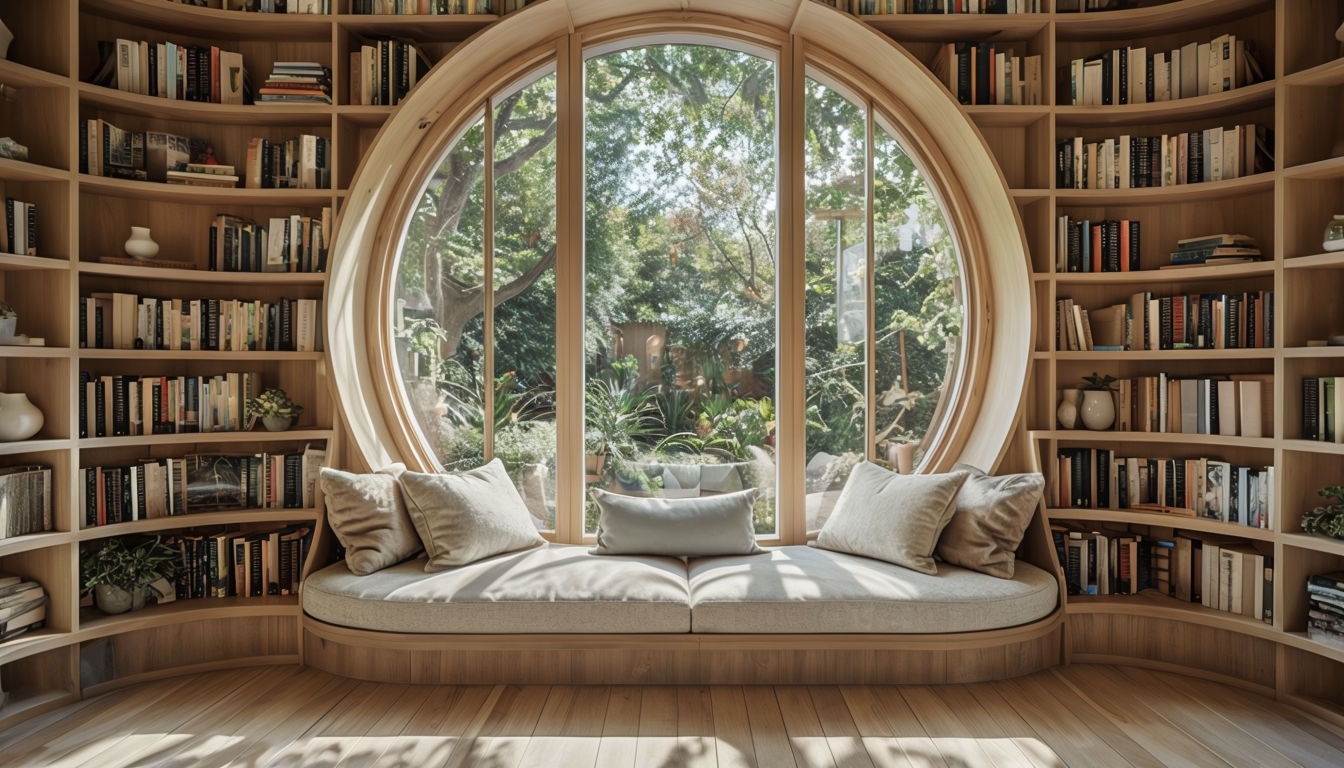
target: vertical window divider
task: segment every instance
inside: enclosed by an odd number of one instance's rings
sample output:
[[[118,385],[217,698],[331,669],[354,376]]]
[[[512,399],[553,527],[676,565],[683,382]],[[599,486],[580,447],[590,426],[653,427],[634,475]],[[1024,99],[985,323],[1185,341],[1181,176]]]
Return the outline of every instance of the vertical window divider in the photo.
[[[483,122],[483,182],[484,186],[483,207],[483,304],[482,309],[484,350],[482,376],[483,398],[483,428],[486,462],[494,457],[495,385],[494,301],[495,297],[494,262],[494,157],[496,104],[493,95],[486,100],[485,118]]]
[[[806,59],[804,45],[796,35],[791,35],[781,47],[779,65],[779,131],[778,184],[780,191],[779,253],[777,319],[777,339],[803,339],[806,331],[806,259],[804,167],[805,95]],[[776,509],[777,533],[783,544],[803,543],[807,537],[805,494],[806,437],[805,432],[806,388],[805,348],[799,344],[777,344],[779,373],[776,377]]]
[[[556,92],[557,126],[556,151],[556,313],[556,418],[557,424],[556,537],[565,542],[584,542],[584,430],[585,426],[584,315],[585,292],[583,239],[584,225],[584,65],[580,35],[572,32],[557,41]]]

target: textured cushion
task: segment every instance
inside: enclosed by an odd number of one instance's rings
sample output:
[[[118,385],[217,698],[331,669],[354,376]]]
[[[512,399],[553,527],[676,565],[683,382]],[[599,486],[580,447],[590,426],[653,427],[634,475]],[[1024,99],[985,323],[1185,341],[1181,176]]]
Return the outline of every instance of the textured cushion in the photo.
[[[691,629],[685,563],[675,558],[593,557],[583,545],[549,544],[543,547],[501,555],[441,571],[426,574],[423,559],[410,560],[367,577],[354,577],[343,563],[336,563],[306,578],[301,592],[304,610],[315,618],[333,624],[371,630],[420,633],[683,633]]]
[[[966,473],[900,475],[869,462],[860,462],[851,472],[833,510],[818,534],[816,546],[826,549],[871,557],[930,574],[938,573],[932,556],[940,534],[954,511],[957,493],[966,477]]]
[[[399,475],[399,482],[408,512],[428,555],[424,568],[431,571],[468,563],[493,555],[539,546],[544,540],[533,525],[527,508],[499,458],[467,472],[430,474],[407,471]]]
[[[940,538],[935,552],[943,561],[1002,578],[1013,578],[1015,553],[1040,501],[1045,480],[1040,473],[1028,473],[992,476],[971,465],[958,465],[955,469],[968,471],[968,476],[957,496],[955,512]]]
[[[368,474],[357,474],[324,467],[320,470],[319,481],[326,503],[327,519],[346,554],[346,561],[352,574],[366,575],[403,561],[422,550],[421,542],[406,511],[396,480],[396,474],[405,469],[399,465],[394,469]]]
[[[691,559],[689,568],[693,633],[943,633],[977,631],[1015,626],[1047,617],[1058,603],[1058,584],[1050,574],[1025,562],[1019,563],[1013,579],[1001,579],[944,563],[937,575],[927,575],[877,560],[797,545],[768,549],[764,555]]]
[[[749,554],[761,551],[755,540],[752,515],[756,489],[718,495],[683,498],[638,497],[618,494],[595,488],[591,493],[599,509],[596,554],[644,554],[674,556]]]

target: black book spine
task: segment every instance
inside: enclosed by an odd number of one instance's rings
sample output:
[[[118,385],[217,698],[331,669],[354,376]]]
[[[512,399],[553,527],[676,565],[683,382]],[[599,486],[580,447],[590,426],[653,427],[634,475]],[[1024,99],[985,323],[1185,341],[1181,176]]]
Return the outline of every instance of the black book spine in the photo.
[[[991,79],[995,51],[992,43],[977,43],[976,65],[974,104],[990,104],[994,102]]]
[[[1130,271],[1140,271],[1141,267],[1140,250],[1140,222],[1137,220],[1129,220],[1128,224],[1129,230],[1129,250],[1127,255]]]
[[[1118,85],[1117,92],[1119,104],[1129,104],[1128,86],[1129,80],[1129,51],[1126,49],[1118,49],[1118,68],[1117,66]],[[1107,64],[1113,59],[1109,54],[1106,58]],[[1106,92],[1108,94],[1112,91],[1108,88]]]
[[[955,49],[958,87],[957,96],[958,102],[964,105],[969,105],[973,103],[972,79],[972,43],[957,43]]]
[[[87,467],[83,470],[84,486],[84,527],[93,527],[97,525],[97,467]]]

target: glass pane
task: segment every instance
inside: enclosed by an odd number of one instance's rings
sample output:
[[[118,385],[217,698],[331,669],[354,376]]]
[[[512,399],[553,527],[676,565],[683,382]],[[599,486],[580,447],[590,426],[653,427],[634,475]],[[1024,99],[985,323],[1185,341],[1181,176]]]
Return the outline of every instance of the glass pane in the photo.
[[[539,528],[555,529],[556,430],[555,413],[555,360],[556,154],[555,150],[556,112],[555,78],[552,74],[496,101],[493,119],[494,141],[494,340],[495,397],[493,454],[502,460]]]
[[[831,88],[810,79],[806,81],[805,121],[806,269],[805,327],[806,343],[806,528],[817,530],[830,514],[852,466],[866,456],[866,364],[869,323],[867,304],[866,116],[864,109]]]
[[[477,119],[452,145],[421,193],[408,225],[397,262],[395,313],[392,331],[401,380],[408,397],[408,406],[423,439],[445,468],[475,467],[484,460],[485,388],[483,314],[484,304],[484,122]]]
[[[773,62],[747,53],[705,45],[655,45],[594,57],[586,63],[585,183],[586,443],[591,463],[588,482],[621,493],[698,496],[757,486],[756,531],[775,534],[773,437],[776,354],[776,70]],[[584,530],[595,531],[595,513],[590,507]]]

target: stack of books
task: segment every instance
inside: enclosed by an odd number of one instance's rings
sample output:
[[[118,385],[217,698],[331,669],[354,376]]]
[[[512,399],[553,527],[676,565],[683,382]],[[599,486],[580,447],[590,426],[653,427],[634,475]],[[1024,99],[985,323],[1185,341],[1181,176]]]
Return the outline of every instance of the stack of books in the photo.
[[[0,467],[0,540],[13,537],[53,530],[51,479],[51,466],[43,464]]]
[[[187,163],[175,170],[167,170],[166,175],[166,183],[175,184],[229,188],[237,187],[240,177],[236,175],[234,166],[215,163]]]
[[[1252,236],[1241,234],[1218,233],[1181,239],[1177,241],[1177,250],[1171,252],[1171,265],[1178,266],[1255,261],[1260,260],[1261,252]]]
[[[30,629],[40,628],[44,624],[47,595],[41,584],[35,581],[26,580],[19,576],[9,575],[0,575],[0,641],[5,641]]]
[[[299,62],[277,62],[273,65],[271,73],[259,90],[255,99],[257,103],[312,103],[331,104],[331,69],[317,62]]]
[[[1319,642],[1337,647],[1344,648],[1344,570],[1309,576],[1307,586],[1309,611],[1308,616],[1307,631],[1308,637]]]

